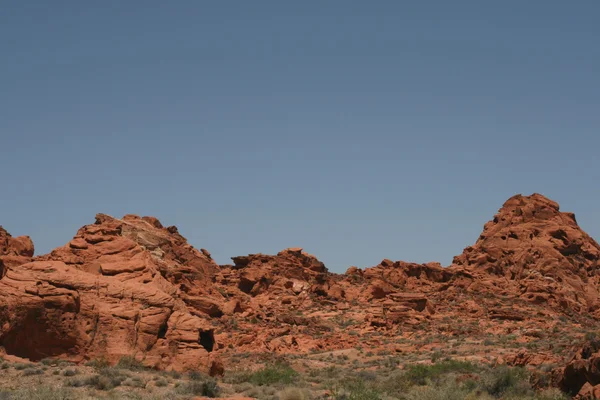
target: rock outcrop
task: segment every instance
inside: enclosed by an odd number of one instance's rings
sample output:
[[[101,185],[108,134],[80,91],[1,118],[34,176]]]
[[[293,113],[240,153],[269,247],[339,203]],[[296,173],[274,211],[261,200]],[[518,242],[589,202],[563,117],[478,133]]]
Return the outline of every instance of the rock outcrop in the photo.
[[[5,269],[12,266],[16,266],[30,261],[34,254],[34,246],[32,240],[27,236],[13,237],[0,225],[0,279],[4,276]]]
[[[594,340],[586,343],[579,349],[565,367],[555,371],[556,381],[557,386],[569,394],[574,395],[576,399],[584,400],[600,399],[600,341]]]
[[[544,305],[571,313],[589,313],[600,318],[600,246],[578,226],[574,214],[559,211],[558,204],[538,194],[528,196],[517,195],[508,200],[492,220],[485,224],[483,232],[473,246],[467,247],[461,255],[455,258],[449,270],[454,273],[463,269],[473,276],[466,285],[470,291],[488,291],[498,295],[519,297],[532,303]]]
[[[537,365],[564,362],[552,341],[547,341],[544,348],[535,346],[540,337],[558,336],[571,327],[583,327],[600,320],[600,246],[578,226],[573,214],[561,212],[557,204],[539,194],[511,197],[485,227],[477,242],[454,259],[452,265],[444,268],[438,263],[419,264],[387,260],[364,270],[352,266],[345,274],[331,274],[320,260],[298,248],[288,248],[275,255],[255,254],[233,257],[233,265],[217,266],[207,250],[192,248],[174,226],[165,228],[156,218],[131,215],[118,219],[99,213],[94,224],[83,226],[68,244],[40,257],[33,257],[33,244],[28,237],[13,238],[0,228],[0,346],[9,354],[37,360],[47,357],[68,358],[77,361],[101,357],[114,362],[122,356],[134,355],[148,366],[169,369],[201,369],[216,375],[224,371],[220,358],[240,352],[301,353],[317,350],[336,350],[362,346],[390,351],[391,343],[397,343],[392,351],[414,351],[405,341],[420,339],[424,333],[435,335],[435,340],[448,340],[465,335],[482,340],[490,336],[515,336],[516,345],[502,351],[497,359],[512,365]],[[591,356],[572,360],[563,371],[560,386],[581,396],[600,391],[595,376],[599,357]]]
[[[156,219],[127,216],[120,220],[99,213],[94,224],[84,226],[67,245],[25,264],[8,266],[5,276],[0,282],[0,342],[7,353],[36,360],[48,357],[63,357],[75,359],[104,358],[113,362],[126,355],[134,355],[149,366],[175,369],[198,368],[208,372],[220,370],[219,362],[210,354],[216,346],[212,327],[203,309],[193,309],[194,299],[210,296],[211,278],[218,266],[208,256],[190,246],[174,227],[164,229]]]

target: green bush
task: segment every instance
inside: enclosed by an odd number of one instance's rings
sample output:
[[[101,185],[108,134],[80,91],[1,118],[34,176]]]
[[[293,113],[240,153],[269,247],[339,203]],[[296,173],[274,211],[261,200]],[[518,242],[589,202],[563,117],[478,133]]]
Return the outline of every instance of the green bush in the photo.
[[[462,361],[449,360],[430,365],[420,364],[413,365],[408,367],[403,377],[410,383],[416,385],[424,385],[428,383],[428,381],[437,379],[441,376],[450,373],[471,373],[477,371],[478,368],[474,365],[468,362]]]
[[[484,390],[491,395],[498,397],[509,394],[522,396],[531,395],[533,391],[529,382],[529,374],[523,367],[515,367],[511,368],[507,366],[499,366],[499,367],[489,370],[482,376],[481,385]]]
[[[249,382],[259,386],[277,384],[283,384],[288,385],[294,383],[298,375],[298,373],[287,364],[278,363],[278,364],[269,365],[249,375],[248,380]]]

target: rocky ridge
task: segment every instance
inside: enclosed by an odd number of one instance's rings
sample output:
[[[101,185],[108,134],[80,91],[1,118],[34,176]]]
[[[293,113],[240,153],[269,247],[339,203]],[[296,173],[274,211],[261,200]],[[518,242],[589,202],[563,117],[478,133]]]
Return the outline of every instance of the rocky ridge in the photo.
[[[598,290],[600,286],[600,246],[578,226],[574,214],[561,212],[558,204],[539,194],[511,197],[485,227],[475,244],[466,248],[447,268],[437,263],[419,264],[387,260],[374,267],[363,270],[351,266],[345,274],[331,274],[319,259],[295,247],[273,255],[255,254],[233,258],[233,264],[218,266],[206,250],[196,250],[172,227],[165,228],[156,218],[131,215],[118,219],[99,213],[94,224],[84,226],[68,244],[40,257],[33,257],[33,243],[26,237],[14,238],[0,228],[0,333],[0,344],[6,353],[36,360],[47,357],[66,357],[77,361],[100,357],[113,361],[132,354],[151,367],[181,369],[199,368],[216,375],[221,373],[230,355],[242,352],[301,353],[363,346],[404,352],[415,350],[416,345],[388,344],[391,340],[413,342],[425,332],[441,342],[466,335],[472,337],[519,334],[520,344],[529,344],[564,328],[595,324],[600,317]],[[496,362],[523,365],[566,362],[570,356],[546,347],[533,350],[517,349],[497,353]]]

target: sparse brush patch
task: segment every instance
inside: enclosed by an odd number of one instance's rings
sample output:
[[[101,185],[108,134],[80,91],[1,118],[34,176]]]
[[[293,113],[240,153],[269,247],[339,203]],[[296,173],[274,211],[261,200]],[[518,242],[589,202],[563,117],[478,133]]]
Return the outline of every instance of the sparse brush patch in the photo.
[[[275,364],[269,365],[253,373],[248,376],[248,381],[256,385],[260,386],[276,384],[281,384],[288,385],[293,384],[299,374],[292,368],[289,365],[281,363],[277,363]]]
[[[33,364],[21,363],[17,363],[13,365],[13,366],[15,370],[24,370],[24,369],[33,367]]]
[[[41,369],[33,367],[31,367],[23,370],[22,375],[24,376],[43,375],[44,373],[45,372]]]
[[[500,366],[485,372],[481,380],[481,387],[488,393],[493,396],[499,397],[506,394],[517,395],[529,395],[533,392],[530,384],[529,383],[529,374],[524,368],[518,367],[511,368],[507,366]]]
[[[145,368],[141,361],[137,360],[134,356],[124,356],[119,359],[119,360],[116,366],[120,368],[127,369],[127,370],[136,371],[145,369]]]
[[[360,379],[349,379],[335,385],[331,390],[333,400],[381,400],[382,393],[379,390]]]
[[[63,377],[64,376],[67,377],[71,377],[76,375],[80,372],[78,370],[74,369],[67,369],[62,372]]]
[[[571,398],[559,390],[555,388],[553,388],[542,391],[536,395],[535,400],[567,400]]]
[[[154,383],[155,386],[160,387],[164,387],[168,386],[168,381],[162,378],[158,378]]]
[[[197,381],[205,381],[212,378],[209,377],[209,376],[201,372],[194,370],[190,371],[188,371],[187,375],[190,380]]]
[[[93,359],[85,363],[86,366],[92,367],[98,370],[109,367],[111,365],[110,364],[106,359],[102,358],[96,358],[98,359]]]
[[[432,386],[414,386],[403,396],[405,400],[462,400],[466,399],[469,393],[468,389],[463,388],[458,385],[449,382],[439,386],[436,385]]]
[[[126,379],[122,382],[122,385],[125,386],[140,388],[144,388],[146,387],[146,383],[143,379],[138,376],[133,376]]]
[[[203,396],[211,398],[217,397],[220,392],[220,388],[218,386],[216,380],[211,379],[204,381],[191,381],[180,384],[176,386],[176,392],[179,394],[188,395]]]
[[[419,364],[413,365],[408,367],[403,377],[411,383],[417,385],[425,385],[430,380],[434,380],[445,374],[452,373],[468,373],[475,372],[478,368],[474,365],[468,362],[451,360],[447,360],[431,365]]]
[[[34,385],[36,386],[25,388],[20,388],[13,391],[9,391],[0,389],[0,399],[5,400],[71,400],[82,399],[82,397],[76,395],[70,390],[66,388],[54,388],[44,385]]]
[[[77,379],[72,379],[66,382],[66,386],[78,387],[89,386],[99,390],[107,391],[119,386],[129,377],[129,375],[116,368],[107,367],[99,370],[99,373],[94,375]]]

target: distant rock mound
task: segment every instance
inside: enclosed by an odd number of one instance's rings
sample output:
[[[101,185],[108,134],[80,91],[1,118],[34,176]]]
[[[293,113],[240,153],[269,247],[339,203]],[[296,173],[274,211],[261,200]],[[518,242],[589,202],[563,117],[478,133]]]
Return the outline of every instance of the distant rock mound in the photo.
[[[305,252],[300,248],[288,248],[275,255],[253,254],[246,256],[231,257],[235,264],[222,267],[220,280],[223,285],[232,285],[244,293],[255,296],[268,290],[275,291],[283,291],[290,290],[298,293],[309,289],[314,283],[318,282],[327,271],[326,266],[315,257]]]
[[[467,247],[461,255],[454,258],[453,265],[449,270],[455,273],[463,268],[477,278],[473,280],[470,290],[492,291],[504,295],[516,295],[535,304],[545,304],[578,313],[591,313],[598,317],[600,306],[598,288],[600,284],[600,246],[578,226],[574,214],[570,213],[560,212],[558,204],[539,194],[528,196],[517,195],[507,201],[491,221],[485,224],[483,232],[473,246]]]

